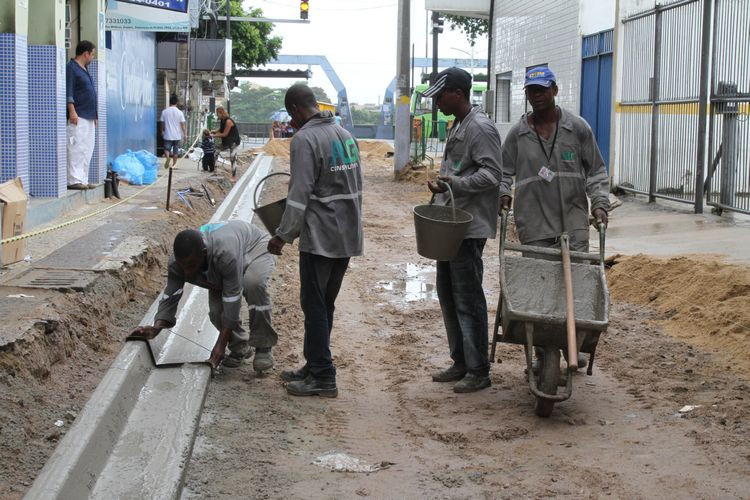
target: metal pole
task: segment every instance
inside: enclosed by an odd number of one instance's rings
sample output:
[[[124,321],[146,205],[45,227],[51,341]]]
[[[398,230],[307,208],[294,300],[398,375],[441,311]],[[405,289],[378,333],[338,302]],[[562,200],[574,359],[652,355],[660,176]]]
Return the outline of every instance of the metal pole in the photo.
[[[438,71],[438,37],[437,24],[439,19],[440,13],[436,11],[432,11],[432,33],[433,37],[432,56],[432,72],[430,76],[430,84],[434,84]],[[436,103],[437,99],[433,97],[432,102],[432,118],[431,116],[432,123],[431,130],[432,132],[431,137],[437,137],[437,113],[438,109]]]
[[[709,70],[710,64],[711,20],[712,4],[711,0],[704,0],[703,9],[701,52],[699,103],[698,109],[699,117],[696,155],[697,157],[694,211],[697,215],[703,213],[704,204],[704,183],[706,155],[706,137],[708,114],[708,98],[710,81]]]
[[[398,9],[397,40],[397,76],[395,106],[394,174],[397,179],[402,169],[407,165],[409,158],[410,134],[410,101],[409,74],[410,66],[409,55],[410,33],[410,0],[399,0]]]
[[[651,83],[652,117],[651,129],[650,160],[649,197],[649,202],[653,203],[656,199],[655,195],[656,191],[658,159],[658,140],[659,130],[658,126],[659,112],[659,104],[657,104],[659,97],[660,74],[662,13],[658,5],[655,13],[654,60],[653,77]]]
[[[226,14],[225,37],[231,40],[231,21],[230,23],[231,15],[231,0],[226,0]],[[230,98],[231,90],[230,85],[228,80],[227,90],[226,103],[227,110],[227,114],[231,114],[230,107]],[[225,58],[227,57],[231,57],[231,54],[225,54]],[[230,67],[230,72],[232,69]],[[231,75],[226,76],[232,76]]]
[[[487,66],[487,80],[486,89],[489,94],[494,83],[496,88],[496,81],[494,82],[493,73],[492,57],[493,53],[493,35],[494,13],[495,0],[490,0],[490,7],[488,23],[488,43]],[[485,112],[497,122],[497,118],[495,115],[495,103],[487,103],[485,100]],[[497,87],[494,91],[497,92]]]
[[[166,206],[166,210],[169,211],[170,209],[170,200],[172,181],[172,173],[173,169],[170,167],[168,170],[168,182],[167,193]]]

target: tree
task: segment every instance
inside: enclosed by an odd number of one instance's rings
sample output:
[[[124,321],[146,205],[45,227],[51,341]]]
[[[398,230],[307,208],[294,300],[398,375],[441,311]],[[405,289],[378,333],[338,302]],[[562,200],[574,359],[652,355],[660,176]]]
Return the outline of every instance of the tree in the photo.
[[[282,39],[276,36],[272,36],[273,24],[267,23],[232,22],[231,27],[232,49],[232,60],[234,68],[248,68],[265,64],[276,57],[282,45]],[[253,8],[247,11],[242,7],[242,0],[231,0],[231,15],[239,17],[262,17],[262,10],[258,8]],[[212,20],[202,20],[199,29],[193,30],[192,37],[205,37],[209,30],[209,24]],[[225,22],[218,21],[217,38],[225,38]],[[216,13],[220,16],[226,14],[224,10]]]
[[[284,101],[285,89],[274,89],[266,87],[254,85],[247,83],[243,83],[239,86],[239,90],[232,91],[231,98],[232,114],[239,122],[260,123],[270,123],[270,116],[275,112],[284,107]]]
[[[489,29],[489,24],[488,20],[484,19],[453,15],[445,15],[445,19],[448,21],[450,29],[458,30],[466,35],[470,44],[472,47],[476,44],[476,40],[480,37],[487,34]]]

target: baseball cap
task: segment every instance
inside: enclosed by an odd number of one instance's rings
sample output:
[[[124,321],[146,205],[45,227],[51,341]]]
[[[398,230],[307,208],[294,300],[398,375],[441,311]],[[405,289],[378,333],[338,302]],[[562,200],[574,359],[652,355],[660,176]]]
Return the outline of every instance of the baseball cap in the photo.
[[[531,85],[538,85],[549,88],[554,84],[556,84],[556,76],[548,67],[544,66],[542,67],[537,67],[529,69],[526,73],[524,87],[525,88]]]
[[[470,74],[464,70],[456,67],[452,67],[439,72],[434,83],[422,93],[423,96],[429,98],[439,95],[444,89],[470,89],[472,84],[472,78]]]

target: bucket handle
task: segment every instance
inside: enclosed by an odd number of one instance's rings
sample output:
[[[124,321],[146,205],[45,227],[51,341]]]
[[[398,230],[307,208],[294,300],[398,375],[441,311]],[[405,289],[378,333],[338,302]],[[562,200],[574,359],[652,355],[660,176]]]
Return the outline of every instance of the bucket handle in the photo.
[[[290,173],[284,172],[275,172],[270,174],[269,174],[262,178],[258,183],[255,188],[253,198],[255,209],[259,208],[258,207],[258,200],[257,196],[259,187],[268,179],[271,177],[279,175],[283,175],[291,177]]]
[[[452,209],[453,221],[454,223],[456,220],[456,213],[454,196],[451,188],[449,184],[438,180],[439,185],[442,185],[446,187],[448,192],[450,196],[450,205]],[[431,205],[434,204],[436,193],[433,193],[429,204]]]

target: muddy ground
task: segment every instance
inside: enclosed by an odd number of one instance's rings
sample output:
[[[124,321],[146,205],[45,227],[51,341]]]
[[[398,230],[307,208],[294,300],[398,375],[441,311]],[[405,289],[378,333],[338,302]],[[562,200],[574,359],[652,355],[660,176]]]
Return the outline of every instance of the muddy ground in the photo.
[[[193,211],[173,197],[172,208],[180,213],[166,212],[164,196],[166,185],[163,180],[157,187],[99,217],[29,240],[28,251],[33,257],[32,265],[77,237],[86,236],[93,228],[114,224],[126,225],[128,234],[144,237],[147,243],[144,251],[133,256],[133,261],[120,270],[103,272],[82,291],[62,291],[10,287],[1,285],[11,275],[30,267],[27,263],[18,263],[3,271],[0,277],[0,312],[2,316],[0,336],[0,493],[2,499],[20,498],[53,451],[59,440],[69,428],[119,351],[124,338],[139,322],[164,285],[166,263],[174,235],[182,229],[199,226],[210,218],[215,210],[202,200],[194,200]],[[174,189],[191,186],[199,190],[201,182],[205,183],[219,204],[231,187],[228,174],[219,171],[214,177],[197,173],[175,177]],[[63,215],[62,221],[101,208],[113,200],[81,208],[80,213]],[[183,160],[180,168],[194,172],[194,163]],[[123,197],[135,192],[135,188],[122,188]],[[242,172],[249,164],[249,157],[239,165]],[[20,293],[34,298],[7,298]]]
[[[338,371],[339,399],[294,398],[287,395],[279,378],[280,370],[302,365],[302,316],[298,304],[299,287],[296,248],[286,247],[271,283],[275,305],[275,322],[282,337],[275,351],[277,367],[264,377],[257,377],[248,364],[236,370],[226,370],[213,380],[186,479],[186,498],[481,498],[556,497],[595,498],[747,498],[750,494],[750,436],[747,416],[750,404],[748,372],[739,371],[731,355],[671,337],[665,324],[671,317],[652,305],[614,301],[609,330],[600,343],[593,376],[575,375],[573,398],[556,406],[550,419],[536,418],[524,374],[523,350],[519,346],[499,345],[490,389],[467,395],[453,394],[450,384],[432,383],[430,373],[450,363],[440,311],[434,289],[434,263],[416,255],[411,207],[430,199],[422,182],[392,182],[391,162],[363,144],[366,190],[364,215],[366,255],[353,259],[337,302],[332,348]],[[391,467],[368,474],[334,472],[312,464],[314,459],[333,450],[373,463],[391,462]],[[497,240],[490,240],[485,251],[485,288],[492,319],[498,296]],[[284,195],[281,183],[264,195],[267,202]],[[275,169],[288,170],[288,160],[282,156],[275,160]],[[679,413],[684,405],[697,405],[692,411]]]

